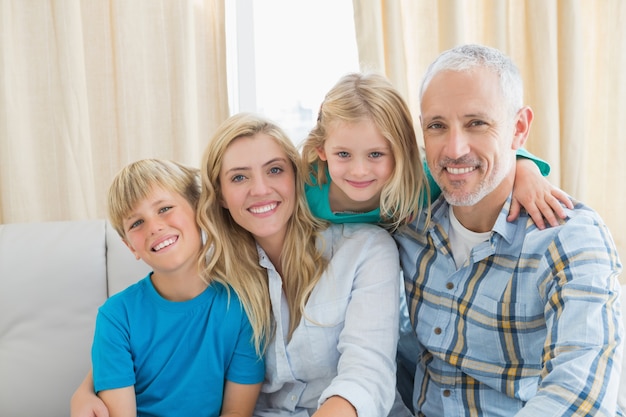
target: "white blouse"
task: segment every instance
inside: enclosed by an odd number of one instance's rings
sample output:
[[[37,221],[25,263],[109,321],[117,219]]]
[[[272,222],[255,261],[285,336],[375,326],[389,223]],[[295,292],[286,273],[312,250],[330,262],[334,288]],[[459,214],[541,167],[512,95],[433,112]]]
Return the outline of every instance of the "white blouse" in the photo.
[[[386,230],[376,226],[363,224],[333,224],[321,234],[323,238],[318,244],[323,245],[329,265],[307,301],[304,314],[290,341],[286,342],[288,314],[281,306],[284,301],[281,277],[259,246],[260,265],[268,270],[269,288],[276,329],[275,336],[267,346],[265,379],[254,416],[259,417],[277,416],[308,417],[328,398],[336,395],[345,398],[355,407],[360,417],[386,417],[394,401],[396,381],[395,373],[396,367],[395,357],[398,339],[399,303],[399,264],[397,246]]]

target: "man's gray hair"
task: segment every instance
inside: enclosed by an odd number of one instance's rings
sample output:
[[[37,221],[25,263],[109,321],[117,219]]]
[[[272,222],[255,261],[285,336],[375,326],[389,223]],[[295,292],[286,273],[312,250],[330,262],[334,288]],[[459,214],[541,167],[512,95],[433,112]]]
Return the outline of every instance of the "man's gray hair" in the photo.
[[[443,52],[430,64],[422,81],[419,98],[421,102],[424,93],[431,81],[441,71],[454,71],[458,72],[469,71],[478,67],[485,67],[493,71],[498,75],[503,96],[508,104],[513,116],[523,105],[524,101],[523,82],[518,68],[509,57],[497,49],[478,44],[469,44],[456,47]]]

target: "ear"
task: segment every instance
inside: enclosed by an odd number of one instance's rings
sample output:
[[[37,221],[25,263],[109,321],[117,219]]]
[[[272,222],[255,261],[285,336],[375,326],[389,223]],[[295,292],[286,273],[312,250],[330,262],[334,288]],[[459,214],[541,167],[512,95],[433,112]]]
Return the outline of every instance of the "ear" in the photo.
[[[532,121],[534,116],[531,107],[526,106],[521,109],[517,112],[514,128],[515,129],[512,144],[512,149],[516,150],[524,146],[529,134]]]
[[[323,147],[323,146],[316,148],[317,154],[319,158],[323,161],[327,161],[327,159],[325,151]]]
[[[136,260],[140,260],[140,257],[137,252],[132,246],[126,239],[122,239],[123,243],[127,246],[133,255],[135,256]]]

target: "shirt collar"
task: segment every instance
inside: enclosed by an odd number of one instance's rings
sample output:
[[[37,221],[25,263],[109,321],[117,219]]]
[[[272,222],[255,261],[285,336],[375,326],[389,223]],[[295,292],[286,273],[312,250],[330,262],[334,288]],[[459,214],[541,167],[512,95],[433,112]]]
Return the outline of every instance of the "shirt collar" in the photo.
[[[507,221],[507,217],[509,212],[512,200],[512,196],[510,193],[501,209],[492,230],[492,240],[495,234],[501,236],[506,242],[510,244],[513,242],[518,226],[518,221],[514,222]],[[441,226],[447,231],[449,230],[449,220],[448,215],[449,205],[442,194],[431,206],[431,222],[428,229],[428,233],[432,233],[437,224]]]

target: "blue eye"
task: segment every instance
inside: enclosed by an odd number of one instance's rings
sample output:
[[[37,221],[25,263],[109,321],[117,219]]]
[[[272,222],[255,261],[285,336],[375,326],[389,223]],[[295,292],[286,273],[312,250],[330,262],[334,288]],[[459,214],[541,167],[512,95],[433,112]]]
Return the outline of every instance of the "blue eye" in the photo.
[[[279,174],[283,172],[283,169],[280,167],[273,167],[268,171],[272,174]]]
[[[375,158],[379,158],[385,155],[381,152],[375,151],[370,153],[370,157]]]
[[[349,153],[344,151],[341,151],[337,153],[337,156],[340,158],[347,158],[351,155]]]
[[[244,180],[246,178],[242,175],[240,174],[232,177],[231,180],[233,182],[240,182]]]
[[[170,206],[166,206],[168,207],[164,207],[159,210],[159,213],[167,212],[168,211],[173,207]]]
[[[133,229],[137,227],[143,223],[143,220],[138,220],[136,221],[129,226],[129,230]]]

